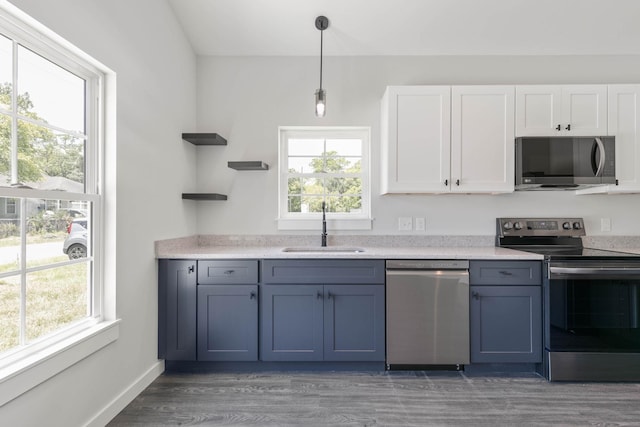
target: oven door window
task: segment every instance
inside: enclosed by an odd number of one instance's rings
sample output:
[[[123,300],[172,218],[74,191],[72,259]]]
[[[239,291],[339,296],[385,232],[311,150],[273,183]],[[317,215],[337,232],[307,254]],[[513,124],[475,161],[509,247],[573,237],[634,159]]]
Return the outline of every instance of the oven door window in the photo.
[[[623,352],[638,352],[640,348],[640,279],[631,280],[603,279],[551,279],[549,291],[549,340],[550,350],[556,351]]]

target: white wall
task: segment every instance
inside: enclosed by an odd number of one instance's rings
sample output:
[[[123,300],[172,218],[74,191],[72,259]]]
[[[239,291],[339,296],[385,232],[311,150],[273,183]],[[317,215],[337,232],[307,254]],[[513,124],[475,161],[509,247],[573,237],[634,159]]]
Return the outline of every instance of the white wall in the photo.
[[[571,192],[519,192],[507,195],[443,195],[379,196],[380,99],[387,85],[446,84],[639,83],[640,77],[640,56],[561,56],[473,57],[440,56],[434,57],[325,57],[323,86],[327,89],[327,116],[319,120],[313,114],[313,94],[319,83],[319,59],[314,57],[198,57],[198,129],[221,133],[229,140],[229,146],[200,148],[197,165],[199,190],[226,193],[230,199],[225,202],[200,202],[198,209],[198,231],[203,234],[278,234],[275,219],[277,215],[277,127],[283,125],[347,125],[370,126],[372,130],[372,212],[374,219],[372,234],[402,234],[397,231],[397,216],[426,216],[428,235],[494,235],[496,217],[511,216],[575,215],[584,217],[588,234],[640,235],[640,222],[636,220],[640,205],[640,195],[614,196],[576,196]],[[268,172],[238,172],[225,167],[228,160],[264,160],[272,167]],[[600,219],[604,217],[611,219],[612,229],[610,233],[600,233]]]
[[[117,164],[107,165],[111,176],[117,167],[117,198],[116,215],[106,238],[116,243],[116,278],[117,316],[122,319],[119,340],[0,408],[0,424],[28,426],[74,426],[86,424],[146,373],[157,372],[157,266],[154,256],[154,240],[190,235],[195,232],[195,206],[191,203],[181,201],[180,193],[195,186],[195,148],[180,139],[181,132],[195,129],[196,59],[167,2],[155,0],[76,1],[72,0],[13,0],[12,3],[117,73],[117,146],[107,148],[116,154]]]

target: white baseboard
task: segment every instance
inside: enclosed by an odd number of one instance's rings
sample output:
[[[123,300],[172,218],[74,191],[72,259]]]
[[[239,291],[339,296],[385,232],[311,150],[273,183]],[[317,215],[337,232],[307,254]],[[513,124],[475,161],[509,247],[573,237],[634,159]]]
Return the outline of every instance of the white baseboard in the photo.
[[[146,388],[158,377],[164,372],[165,366],[164,361],[161,360],[156,363],[107,405],[86,424],[86,427],[103,427],[108,423],[126,407],[130,403]]]

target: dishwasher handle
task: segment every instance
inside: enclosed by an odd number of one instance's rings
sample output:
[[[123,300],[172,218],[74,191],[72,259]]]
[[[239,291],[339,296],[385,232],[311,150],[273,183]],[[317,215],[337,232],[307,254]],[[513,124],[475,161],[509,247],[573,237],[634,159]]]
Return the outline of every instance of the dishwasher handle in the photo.
[[[386,270],[469,270],[469,260],[452,260],[444,259],[442,260],[386,260]]]

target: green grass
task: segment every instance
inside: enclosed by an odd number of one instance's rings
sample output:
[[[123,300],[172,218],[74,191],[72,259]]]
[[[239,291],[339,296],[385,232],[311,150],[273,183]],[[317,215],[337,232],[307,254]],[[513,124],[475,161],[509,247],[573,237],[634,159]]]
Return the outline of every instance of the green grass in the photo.
[[[27,317],[26,332],[27,340],[31,341],[57,329],[81,319],[87,316],[87,263],[81,263],[31,273],[27,275],[27,286],[26,309]],[[19,276],[0,279],[0,352],[7,350],[19,344],[19,331],[20,293]],[[51,259],[46,262],[51,263]]]
[[[27,234],[27,241],[29,244],[42,243],[46,243],[58,240],[63,241],[68,233],[65,231],[58,231],[60,232],[41,234]],[[0,239],[0,247],[19,246],[21,245],[21,241],[20,236],[8,236]]]

